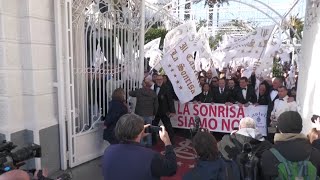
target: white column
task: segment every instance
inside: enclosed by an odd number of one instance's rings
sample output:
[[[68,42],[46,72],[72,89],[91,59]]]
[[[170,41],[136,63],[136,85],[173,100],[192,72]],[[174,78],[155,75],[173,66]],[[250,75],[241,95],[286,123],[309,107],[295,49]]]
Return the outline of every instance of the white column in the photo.
[[[316,114],[320,115],[320,83],[319,74],[320,60],[319,62],[320,53],[319,48],[320,50],[320,8],[312,5],[310,1],[307,2],[305,25],[304,29],[302,47],[303,55],[299,65],[299,75],[297,97],[297,101],[299,105],[299,111],[300,111],[304,121],[303,124],[303,132],[308,133],[311,128],[311,119],[312,114]]]

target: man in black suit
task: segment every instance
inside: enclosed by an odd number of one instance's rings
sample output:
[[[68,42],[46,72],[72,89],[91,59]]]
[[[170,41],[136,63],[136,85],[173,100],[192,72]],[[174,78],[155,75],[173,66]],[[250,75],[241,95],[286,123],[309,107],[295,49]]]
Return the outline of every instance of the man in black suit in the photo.
[[[219,85],[220,86],[213,89],[214,98],[213,98],[215,103],[225,104],[229,104],[228,105],[232,102],[234,102],[234,100],[232,98],[232,96],[230,92],[226,87],[226,80],[224,78],[220,78],[218,83]]]
[[[170,118],[174,116],[175,112],[174,102],[172,93],[169,88],[168,86],[163,83],[163,77],[162,75],[158,75],[155,80],[156,80],[156,83],[154,87],[154,91],[155,91],[158,97],[158,104],[159,104],[157,113],[154,120],[152,124],[155,126],[158,126],[160,120],[162,121],[164,126],[168,133],[172,144],[174,144],[174,133],[170,119]],[[156,142],[156,134],[153,134],[153,142]]]
[[[245,77],[241,77],[240,80],[239,84],[240,86],[236,91],[236,103],[241,106],[244,105],[246,107],[247,107],[252,104],[255,104],[257,101],[257,96],[253,87],[249,86],[248,85],[248,79]]]

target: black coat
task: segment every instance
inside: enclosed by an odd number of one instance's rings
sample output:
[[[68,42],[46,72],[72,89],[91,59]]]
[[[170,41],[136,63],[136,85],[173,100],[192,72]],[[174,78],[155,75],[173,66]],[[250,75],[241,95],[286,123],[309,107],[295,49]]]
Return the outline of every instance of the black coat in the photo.
[[[247,104],[245,103],[251,102],[253,104],[257,102],[257,98],[254,88],[251,86],[247,86],[247,91],[246,98],[244,98],[242,93],[242,89],[239,87],[235,90],[236,96],[236,101],[242,104]]]
[[[164,116],[162,115],[167,115],[169,113],[174,113],[176,112],[175,109],[173,97],[172,93],[170,89],[167,85],[162,85],[158,94],[158,108],[157,115]],[[156,93],[157,86],[155,86],[154,90]]]
[[[198,95],[194,98],[196,101],[200,101],[202,103],[211,103],[215,100],[212,98],[214,98],[213,94],[209,91],[207,95],[206,94],[205,96],[203,92]]]
[[[219,88],[214,88],[213,91],[213,99],[215,103],[219,103],[224,104],[227,102],[234,102],[233,97],[231,93],[231,91],[230,91],[226,88],[224,88],[224,92],[222,93],[220,93],[220,88],[218,87]]]
[[[271,99],[269,94],[264,94],[266,95],[259,95],[258,100],[258,104],[261,105],[268,105],[268,107],[271,102]]]
[[[126,106],[123,102],[115,100],[112,100],[109,104],[109,109],[108,113],[104,122],[104,125],[106,126],[105,130],[104,128],[103,139],[109,141],[110,144],[114,144],[118,143],[118,142],[115,136],[114,129],[117,123],[121,116],[128,113],[128,110]]]
[[[235,133],[234,135],[224,135],[222,139],[218,144],[218,148],[220,152],[225,159],[234,160],[235,160],[238,154],[241,153],[242,149],[239,149],[235,144],[235,142],[238,142],[242,146],[247,143],[249,143],[252,147],[252,151],[257,151],[256,154],[257,157],[261,157],[262,153],[272,147],[272,144],[268,141],[267,140],[263,141],[259,141],[253,138],[239,134]]]
[[[281,155],[288,160],[294,162],[306,160],[309,156],[310,157],[309,159],[316,168],[318,168],[318,174],[319,176],[320,160],[320,153],[317,149],[313,148],[307,139],[304,139],[300,138],[302,139],[297,139],[286,141],[276,142],[274,146],[275,149],[278,150]],[[262,155],[261,161],[261,165],[263,172],[263,176],[264,180],[274,180],[278,175],[278,170],[277,166],[279,162],[275,156],[274,156],[270,150],[266,150]]]

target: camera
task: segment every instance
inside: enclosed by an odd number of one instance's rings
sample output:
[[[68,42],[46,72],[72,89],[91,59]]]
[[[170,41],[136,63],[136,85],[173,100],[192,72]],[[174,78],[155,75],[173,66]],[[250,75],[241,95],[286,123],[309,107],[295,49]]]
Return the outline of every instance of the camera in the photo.
[[[26,147],[21,148],[15,151],[13,150],[18,146],[11,142],[3,141],[0,145],[0,175],[9,171],[16,169],[18,169],[25,164],[25,161],[33,158],[37,158],[41,157],[41,146],[40,146],[36,144],[32,144]],[[65,180],[70,180],[71,176],[65,173],[58,177],[58,179]],[[51,180],[51,179],[44,177],[42,173],[41,169],[37,175],[39,180]],[[27,172],[34,174],[35,170],[23,170]]]
[[[153,126],[151,125],[145,129],[145,133],[157,133],[162,130],[162,128],[158,126]]]
[[[41,148],[40,146],[35,144],[31,144],[30,146],[21,148],[14,152],[12,152],[17,146],[15,145],[11,142],[3,141],[1,145],[0,146],[0,174],[9,171],[13,169],[17,169],[25,164],[24,161],[37,157],[41,157]]]

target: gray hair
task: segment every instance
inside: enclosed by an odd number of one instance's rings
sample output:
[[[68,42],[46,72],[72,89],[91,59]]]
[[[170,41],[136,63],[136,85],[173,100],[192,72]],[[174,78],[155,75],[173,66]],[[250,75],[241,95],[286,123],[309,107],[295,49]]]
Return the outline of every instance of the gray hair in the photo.
[[[255,120],[250,117],[245,117],[241,119],[239,124],[241,128],[251,128],[256,129],[256,124]]]
[[[122,116],[121,116],[116,125],[115,130],[115,134],[116,138],[120,141],[132,141],[143,131],[144,127],[144,121],[140,116],[133,114],[126,114]]]

